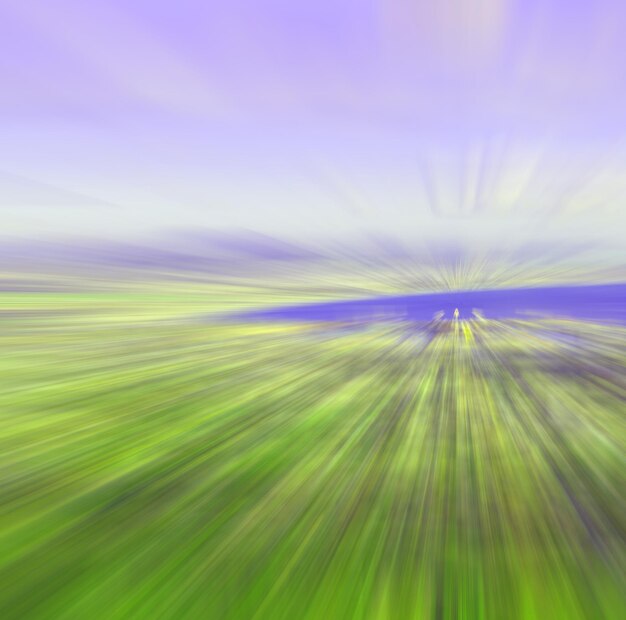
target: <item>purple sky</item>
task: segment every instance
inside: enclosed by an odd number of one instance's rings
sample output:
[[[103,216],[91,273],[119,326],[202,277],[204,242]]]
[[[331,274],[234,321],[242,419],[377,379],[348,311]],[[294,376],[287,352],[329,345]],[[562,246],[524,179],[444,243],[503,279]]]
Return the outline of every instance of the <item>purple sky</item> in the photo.
[[[626,228],[626,2],[577,0],[226,0],[4,0],[0,6],[0,206],[4,232],[28,237],[58,232],[131,236],[158,229],[244,226],[280,235],[334,232],[360,227],[400,234],[456,231],[502,235],[520,231],[565,231],[572,235],[620,238]]]

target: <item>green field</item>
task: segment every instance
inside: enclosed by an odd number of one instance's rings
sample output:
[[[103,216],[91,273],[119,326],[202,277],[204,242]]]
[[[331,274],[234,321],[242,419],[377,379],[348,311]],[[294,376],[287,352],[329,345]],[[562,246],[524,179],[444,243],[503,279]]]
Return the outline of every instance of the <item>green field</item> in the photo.
[[[411,325],[391,323],[352,330],[330,325],[221,324],[200,317],[205,299],[124,293],[4,294],[0,303],[0,416],[0,619],[194,618],[324,619],[616,619],[626,618],[625,485],[626,328],[617,326],[557,320],[452,322],[427,336]]]

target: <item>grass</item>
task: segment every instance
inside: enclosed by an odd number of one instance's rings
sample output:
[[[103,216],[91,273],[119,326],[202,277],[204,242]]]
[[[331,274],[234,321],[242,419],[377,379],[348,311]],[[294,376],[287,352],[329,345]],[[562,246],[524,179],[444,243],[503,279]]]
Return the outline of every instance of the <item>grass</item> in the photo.
[[[624,495],[626,329],[620,326],[544,319],[500,322],[481,320],[443,324],[435,331],[394,323],[349,331],[336,326],[273,324],[221,324],[195,319],[203,299],[125,294],[3,294],[0,373],[0,614],[1,618],[280,618],[621,619],[625,613]]]

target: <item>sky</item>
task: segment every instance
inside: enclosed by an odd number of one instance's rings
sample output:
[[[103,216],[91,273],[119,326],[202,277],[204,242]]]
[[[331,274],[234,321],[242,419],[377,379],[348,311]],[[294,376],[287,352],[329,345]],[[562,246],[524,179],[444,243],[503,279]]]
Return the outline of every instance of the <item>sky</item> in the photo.
[[[626,235],[626,2],[605,0],[227,0],[4,0],[0,7],[0,223],[5,234],[36,238],[57,234],[131,237],[164,230],[243,227],[280,236],[337,235],[357,229],[378,230],[393,235],[454,233],[476,239],[558,234],[621,243]]]

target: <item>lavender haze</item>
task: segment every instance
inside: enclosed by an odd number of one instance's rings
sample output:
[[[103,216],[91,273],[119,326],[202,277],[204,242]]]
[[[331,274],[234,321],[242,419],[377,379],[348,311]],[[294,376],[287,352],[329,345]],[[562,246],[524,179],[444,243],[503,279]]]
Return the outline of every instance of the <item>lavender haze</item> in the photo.
[[[626,147],[625,3],[615,0],[437,0],[271,0],[89,1],[5,0],[0,7],[1,99],[0,201],[3,233],[28,238],[57,234],[137,238],[156,231],[200,227],[219,228],[244,227],[283,236],[343,235],[355,229],[378,230],[399,237],[455,233],[481,242],[520,234],[589,239],[619,245],[623,243]]]

